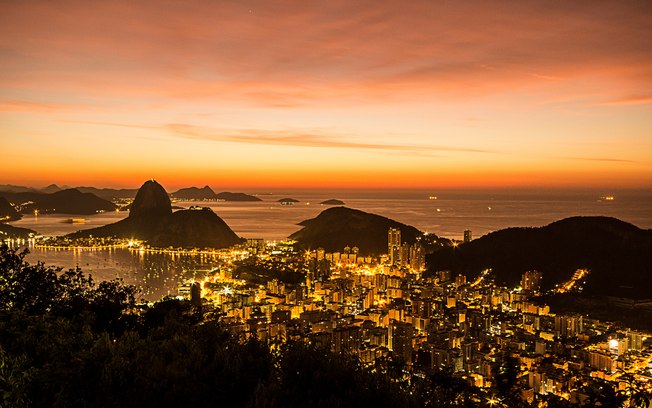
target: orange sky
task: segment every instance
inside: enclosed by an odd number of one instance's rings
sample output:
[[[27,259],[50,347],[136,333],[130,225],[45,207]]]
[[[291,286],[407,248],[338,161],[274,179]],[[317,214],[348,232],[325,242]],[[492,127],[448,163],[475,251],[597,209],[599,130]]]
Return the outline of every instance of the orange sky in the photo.
[[[0,183],[41,186],[54,182],[59,184],[138,187],[145,179],[155,178],[171,188],[192,185],[231,187],[327,186],[332,187],[500,187],[511,186],[652,188],[652,3],[648,1],[498,2],[408,1],[273,1],[24,1],[0,1]]]

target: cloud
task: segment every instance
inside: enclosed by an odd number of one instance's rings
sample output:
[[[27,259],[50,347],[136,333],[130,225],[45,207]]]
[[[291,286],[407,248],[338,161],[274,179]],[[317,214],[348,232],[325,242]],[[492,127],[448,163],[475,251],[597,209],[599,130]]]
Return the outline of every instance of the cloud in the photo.
[[[0,100],[0,112],[19,112],[42,113],[51,113],[58,112],[64,109],[61,105],[57,104],[44,103],[31,101],[21,100]]]
[[[633,95],[629,96],[611,99],[597,104],[601,106],[622,105],[635,105],[652,104],[652,95]]]
[[[636,163],[636,161],[623,159],[614,158],[596,157],[570,157],[566,159],[573,160],[591,161],[600,162],[605,162],[626,163]]]
[[[227,129],[212,129],[186,124],[166,124],[164,127],[174,134],[186,138],[198,140],[206,140],[269,145],[323,148],[334,148],[376,150],[430,154],[439,152],[494,153],[488,150],[448,146],[418,145],[384,144],[352,141],[350,135],[339,135],[333,136],[321,131],[272,130],[246,129],[231,130]]]
[[[201,141],[237,143],[319,148],[377,150],[399,152],[408,152],[416,154],[432,155],[437,152],[495,153],[489,150],[451,146],[433,145],[410,145],[361,142],[354,141],[354,136],[348,134],[329,132],[323,130],[307,129],[272,130],[256,129],[228,129],[199,126],[181,123],[172,123],[161,125],[144,125],[124,123],[66,120],[62,122],[96,125],[101,126],[113,126],[147,130],[163,131],[176,137]]]
[[[363,101],[375,103],[394,99],[441,96],[466,98],[532,88],[548,90],[552,81],[568,93],[599,89],[603,100],[615,99],[616,88],[626,92],[642,88],[652,75],[652,51],[646,38],[652,38],[651,2],[605,2],[583,1],[556,3],[554,7],[538,0],[496,4],[480,1],[460,2],[331,1],[325,3],[285,1],[209,2],[108,1],[98,5],[79,0],[69,0],[63,4],[45,1],[3,3],[0,21],[0,88],[52,89],[90,94],[165,96],[171,98],[245,101],[265,106],[290,108],[318,101],[337,103]],[[600,78],[600,85],[585,79]]]

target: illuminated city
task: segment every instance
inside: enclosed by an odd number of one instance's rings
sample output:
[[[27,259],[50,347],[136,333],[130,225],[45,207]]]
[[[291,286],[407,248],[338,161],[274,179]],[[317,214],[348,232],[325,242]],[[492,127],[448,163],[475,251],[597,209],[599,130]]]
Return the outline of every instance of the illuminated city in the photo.
[[[64,407],[423,408],[509,407],[518,408],[652,408],[652,2],[648,0],[540,2],[413,0],[246,1],[0,0],[0,408]]]

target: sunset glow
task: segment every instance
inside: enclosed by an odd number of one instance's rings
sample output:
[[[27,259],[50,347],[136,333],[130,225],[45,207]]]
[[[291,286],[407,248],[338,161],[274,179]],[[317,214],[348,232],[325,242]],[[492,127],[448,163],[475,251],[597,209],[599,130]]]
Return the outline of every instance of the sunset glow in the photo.
[[[449,2],[415,1],[242,2],[122,1],[93,2],[72,0],[62,2],[40,1],[0,1],[0,183],[42,186],[50,183],[112,187],[137,187],[146,179],[155,178],[168,188],[207,184],[220,187],[500,187],[519,186],[652,188],[652,2]]]

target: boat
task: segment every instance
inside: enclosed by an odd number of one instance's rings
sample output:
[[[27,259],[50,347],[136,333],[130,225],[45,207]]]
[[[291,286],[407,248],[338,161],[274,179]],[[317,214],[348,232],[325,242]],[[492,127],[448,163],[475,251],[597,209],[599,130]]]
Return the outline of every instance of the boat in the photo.
[[[87,221],[83,218],[70,218],[65,221],[66,223],[75,224],[83,224]]]

